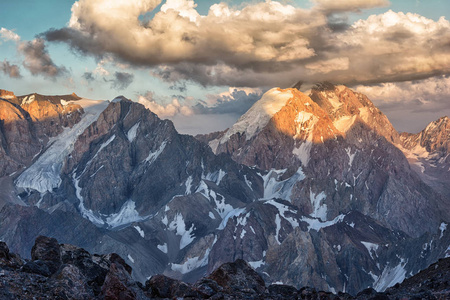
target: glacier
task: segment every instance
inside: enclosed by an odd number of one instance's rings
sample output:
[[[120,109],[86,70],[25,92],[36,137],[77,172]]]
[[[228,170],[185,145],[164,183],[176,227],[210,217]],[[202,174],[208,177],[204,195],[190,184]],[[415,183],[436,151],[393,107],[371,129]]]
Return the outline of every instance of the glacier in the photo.
[[[87,127],[91,125],[108,106],[109,102],[100,100],[81,99],[73,102],[80,105],[85,110],[81,120],[71,128],[65,128],[63,132],[57,136],[49,140],[49,146],[34,163],[19,176],[16,181],[17,187],[32,189],[39,191],[41,193],[50,192],[61,184],[60,174],[64,160],[74,149],[74,145],[79,135],[83,133]]]

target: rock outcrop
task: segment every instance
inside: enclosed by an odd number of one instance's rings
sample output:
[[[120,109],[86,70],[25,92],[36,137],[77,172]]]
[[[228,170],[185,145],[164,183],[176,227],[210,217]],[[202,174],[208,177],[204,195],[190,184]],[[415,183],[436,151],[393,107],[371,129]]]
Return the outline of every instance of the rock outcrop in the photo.
[[[127,299],[172,299],[176,298],[191,299],[329,299],[411,299],[415,298],[426,299],[447,299],[450,295],[450,258],[441,260],[428,268],[383,293],[379,293],[370,288],[362,291],[355,296],[340,292],[336,294],[316,290],[315,288],[304,287],[299,290],[291,286],[276,284],[267,286],[261,276],[242,260],[224,264],[208,276],[190,284],[161,275],[156,275],[146,281],[144,285],[133,280],[130,275],[132,269],[118,254],[100,255],[92,254],[74,245],[60,244],[53,238],[39,236],[32,248],[32,260],[23,260],[18,255],[10,253],[5,242],[0,242],[0,298],[5,299]]]

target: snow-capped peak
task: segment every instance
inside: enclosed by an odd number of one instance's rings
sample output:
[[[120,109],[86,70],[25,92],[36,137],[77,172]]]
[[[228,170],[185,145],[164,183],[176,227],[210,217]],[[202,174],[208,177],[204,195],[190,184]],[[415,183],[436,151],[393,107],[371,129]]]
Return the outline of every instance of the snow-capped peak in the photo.
[[[246,140],[250,139],[254,136],[267,125],[271,118],[285,106],[288,100],[293,97],[292,91],[288,89],[283,90],[279,88],[273,88],[265,93],[260,100],[255,103],[226,133],[220,141],[221,144],[225,143],[231,136],[237,133],[246,134]]]

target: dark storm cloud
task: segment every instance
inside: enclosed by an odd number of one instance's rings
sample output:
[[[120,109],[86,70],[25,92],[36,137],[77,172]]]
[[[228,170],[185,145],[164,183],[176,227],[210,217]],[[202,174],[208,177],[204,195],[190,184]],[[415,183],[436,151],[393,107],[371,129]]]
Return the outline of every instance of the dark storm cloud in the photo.
[[[212,106],[208,106],[204,103],[200,103],[196,104],[193,108],[194,113],[199,114],[233,114],[239,116],[243,115],[253,104],[261,98],[263,91],[259,91],[251,92],[247,93],[245,90],[233,89],[231,93],[224,95],[216,95],[218,96],[211,95],[208,97],[212,99],[216,97],[216,103]]]
[[[95,80],[95,77],[94,77],[92,72],[85,72],[82,76],[82,78],[89,82],[91,82]]]
[[[19,51],[23,54],[25,58],[23,63],[24,67],[30,71],[32,75],[42,75],[46,77],[55,78],[59,76],[67,75],[69,73],[65,67],[56,65],[51,58],[46,48],[45,42],[42,38],[37,38],[32,41],[28,41],[20,42],[18,46]]]
[[[18,66],[14,64],[11,64],[9,61],[5,60],[2,62],[0,62],[0,71],[12,78],[22,78],[22,75],[20,74],[20,70]]]
[[[111,82],[111,87],[120,90],[126,89],[133,81],[134,79],[134,75],[129,73],[123,72],[115,72],[114,75],[114,79],[110,80],[106,80],[104,81]]]

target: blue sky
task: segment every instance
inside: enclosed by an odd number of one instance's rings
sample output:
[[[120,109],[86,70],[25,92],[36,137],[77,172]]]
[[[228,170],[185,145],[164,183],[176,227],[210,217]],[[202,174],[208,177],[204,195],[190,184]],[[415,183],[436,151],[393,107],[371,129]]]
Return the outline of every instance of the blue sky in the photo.
[[[177,27],[175,21],[164,25],[174,11],[179,16],[174,19],[188,38],[196,39],[192,50],[182,50],[192,45],[180,43],[179,49],[168,46],[176,32],[160,34],[142,47],[132,44],[105,45],[105,41],[121,35],[126,24],[112,26],[101,24],[108,14],[94,11],[77,25],[93,24],[102,29],[98,38],[79,38],[92,33],[69,24],[72,14],[73,0],[18,0],[0,2],[0,28],[19,35],[20,41],[0,36],[0,62],[4,62],[0,74],[1,88],[13,91],[18,95],[36,92],[43,94],[65,94],[75,92],[84,97],[95,99],[111,99],[120,94],[144,104],[164,117],[173,119],[180,130],[191,133],[226,128],[266,90],[274,86],[286,87],[299,80],[312,81],[328,80],[346,84],[366,93],[388,116],[400,130],[415,131],[441,114],[449,114],[448,98],[450,65],[444,54],[419,49],[427,36],[435,41],[434,49],[446,46],[443,40],[450,38],[445,32],[450,12],[447,0],[416,1],[412,0],[361,0],[360,6],[346,6],[344,1],[317,0],[281,1],[276,5],[261,1],[224,1],[228,10],[248,15],[249,20],[239,25],[243,18],[232,16],[196,17],[190,0],[163,1],[146,14],[148,20],[157,17],[148,27],[163,26]],[[344,40],[350,37],[365,39],[364,31],[374,27],[383,34],[389,54],[366,49],[358,56],[352,56],[354,51],[346,48],[353,43],[356,49],[362,46],[350,39],[338,47],[333,43],[321,48],[323,41]],[[386,61],[386,65],[364,65],[374,57],[374,61],[388,55],[398,55],[399,59],[403,59],[402,51],[408,51],[408,61],[385,72],[393,61]],[[195,0],[196,10],[202,16],[207,15],[210,7],[220,1]],[[237,34],[255,41],[245,46],[252,50],[232,50],[240,47]],[[400,40],[393,44],[392,39],[402,39],[407,36],[414,51],[405,50]],[[83,9],[90,9],[97,0],[82,0],[79,6]],[[254,26],[261,26],[261,31],[269,33],[263,38],[255,36]],[[130,32],[135,30],[137,39],[142,28],[132,22]],[[345,29],[328,32],[333,22]],[[136,0],[143,5],[159,3],[152,0]],[[15,66],[21,76],[11,76],[11,66]],[[385,30],[381,27],[390,25],[393,20],[403,25],[395,25]],[[351,33],[348,26],[359,23],[358,29]],[[405,13],[413,13],[425,18],[407,17]],[[402,67],[416,59],[417,66]],[[418,115],[422,116],[419,122],[408,121]],[[42,39],[42,44],[31,42],[37,37]],[[204,128],[203,121],[216,124]],[[260,44],[274,41],[270,48]],[[214,20],[223,24],[214,29]],[[130,1],[113,0],[121,5]],[[270,32],[271,24],[280,28]],[[429,55],[435,66],[425,60]],[[297,24],[303,18],[308,19],[304,24]],[[111,23],[121,18],[112,16]],[[381,73],[369,76],[376,69]],[[313,24],[319,19],[323,19],[323,23]],[[169,9],[161,12],[165,4]],[[376,43],[368,39],[365,44]],[[272,17],[269,10],[276,10]],[[428,87],[425,94],[423,84]],[[149,53],[139,53],[147,49]],[[304,26],[310,26],[306,32]]]

